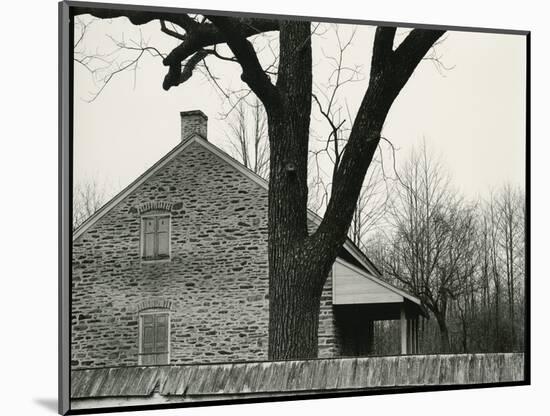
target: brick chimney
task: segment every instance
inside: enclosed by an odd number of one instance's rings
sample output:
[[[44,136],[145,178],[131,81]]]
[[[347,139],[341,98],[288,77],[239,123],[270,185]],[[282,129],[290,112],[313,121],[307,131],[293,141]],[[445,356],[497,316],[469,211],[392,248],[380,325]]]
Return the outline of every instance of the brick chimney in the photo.
[[[181,141],[185,140],[194,134],[199,134],[202,138],[207,139],[207,122],[208,118],[202,111],[198,110],[194,110],[190,111],[186,111],[180,112],[181,120]]]

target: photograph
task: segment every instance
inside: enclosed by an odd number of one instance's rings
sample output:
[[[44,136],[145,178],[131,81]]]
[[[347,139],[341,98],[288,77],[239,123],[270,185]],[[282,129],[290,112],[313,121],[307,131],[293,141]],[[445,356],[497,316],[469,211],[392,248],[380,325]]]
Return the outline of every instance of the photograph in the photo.
[[[59,412],[63,414],[417,392],[530,384],[529,127],[530,31],[345,19],[67,1],[59,3],[60,100],[60,315]]]

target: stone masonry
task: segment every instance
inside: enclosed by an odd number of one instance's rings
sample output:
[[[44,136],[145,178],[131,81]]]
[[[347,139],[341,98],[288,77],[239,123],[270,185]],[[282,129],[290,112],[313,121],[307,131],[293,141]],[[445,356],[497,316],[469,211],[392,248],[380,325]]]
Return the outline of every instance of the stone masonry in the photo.
[[[267,225],[267,191],[198,143],[193,143],[136,189],[73,242],[72,293],[72,368],[131,365],[138,365],[138,321],[140,309],[161,307],[170,311],[170,364],[227,362],[267,359],[268,300]],[[171,260],[144,262],[140,254],[141,213],[149,209],[163,209],[171,214]],[[338,356],[338,342],[331,302],[331,281],[329,277],[323,294],[319,330],[320,357]]]
[[[180,113],[181,121],[181,137],[183,141],[193,134],[198,133],[202,137],[206,139],[207,137],[207,122],[208,118],[202,111],[198,110],[194,110],[190,111],[185,111]]]

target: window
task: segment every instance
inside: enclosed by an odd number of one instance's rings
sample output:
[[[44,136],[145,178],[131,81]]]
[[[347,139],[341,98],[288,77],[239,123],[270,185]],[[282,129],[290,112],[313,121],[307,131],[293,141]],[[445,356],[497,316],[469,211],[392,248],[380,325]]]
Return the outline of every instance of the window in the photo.
[[[170,216],[164,213],[161,214],[150,214],[142,216],[142,258],[146,260],[170,259]]]
[[[170,325],[169,314],[166,312],[159,312],[155,313],[145,313],[140,316],[140,342],[139,365],[161,365],[169,363],[169,345]]]

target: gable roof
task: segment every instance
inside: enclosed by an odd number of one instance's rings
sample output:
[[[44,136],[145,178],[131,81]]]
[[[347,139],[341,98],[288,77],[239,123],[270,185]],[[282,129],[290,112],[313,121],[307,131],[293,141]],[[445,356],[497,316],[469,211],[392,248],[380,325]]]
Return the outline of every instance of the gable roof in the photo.
[[[251,170],[222,150],[208,141],[198,134],[195,134],[190,136],[175,147],[104,205],[77,228],[73,233],[73,241],[80,237],[98,221],[120,203],[129,195],[156,173],[187,149],[194,143],[198,144],[215,155],[223,161],[228,164],[267,191],[268,189],[268,182]],[[376,276],[381,276],[380,272],[361,250],[348,238],[344,243],[343,248],[366,270]],[[319,226],[322,220],[322,218],[312,211],[308,209],[308,220]]]

